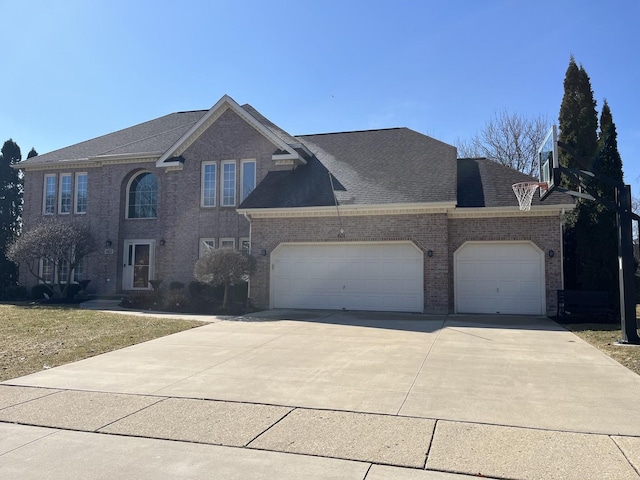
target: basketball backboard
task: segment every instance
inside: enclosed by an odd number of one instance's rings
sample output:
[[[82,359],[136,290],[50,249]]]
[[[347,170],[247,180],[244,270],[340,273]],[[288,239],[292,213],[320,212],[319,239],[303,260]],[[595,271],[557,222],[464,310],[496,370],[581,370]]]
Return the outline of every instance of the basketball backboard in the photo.
[[[546,184],[546,187],[540,185],[540,199],[543,200],[554,190],[558,187],[560,180],[557,137],[557,127],[553,125],[538,150],[537,157],[539,172],[539,182]]]

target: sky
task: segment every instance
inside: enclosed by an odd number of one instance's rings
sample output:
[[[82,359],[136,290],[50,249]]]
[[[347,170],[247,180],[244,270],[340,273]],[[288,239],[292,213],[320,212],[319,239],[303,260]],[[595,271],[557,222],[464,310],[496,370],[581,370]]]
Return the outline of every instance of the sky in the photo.
[[[210,109],[225,93],[241,104],[248,103],[292,135],[398,127],[407,127],[451,144],[473,137],[496,112],[503,110],[529,118],[543,115],[556,124],[563,94],[563,81],[571,54],[590,76],[599,115],[604,98],[608,101],[616,125],[626,182],[631,184],[635,197],[640,193],[640,33],[640,1],[636,0],[446,0],[339,0],[176,0],[0,0],[0,103],[0,142],[11,138],[20,145],[24,158],[33,146],[41,154],[178,111]]]

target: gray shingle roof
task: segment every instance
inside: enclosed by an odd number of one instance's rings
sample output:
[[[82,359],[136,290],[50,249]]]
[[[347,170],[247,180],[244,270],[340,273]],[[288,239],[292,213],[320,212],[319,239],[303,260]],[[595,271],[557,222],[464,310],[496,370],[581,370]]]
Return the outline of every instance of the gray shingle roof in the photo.
[[[518,201],[512,189],[514,183],[538,180],[523,173],[486,158],[466,158],[457,160],[458,168],[457,186],[458,198],[458,207],[462,208],[485,207],[505,207],[518,206]],[[574,204],[572,197],[562,193],[554,192],[541,203],[538,192],[533,197],[532,206]]]
[[[454,147],[409,129],[400,128],[308,135],[293,137],[256,111],[252,106],[246,104],[241,107],[275,135],[289,145],[303,143],[314,155],[307,164],[290,171],[270,172],[249,197],[242,203],[241,208],[278,208],[334,205],[335,199],[342,205],[361,205],[403,203],[457,202],[459,207],[496,207],[517,206],[517,201],[510,186],[515,182],[535,179],[487,159],[456,159],[456,151]],[[105,135],[25,160],[20,165],[28,166],[82,161],[92,157],[110,155],[163,154],[206,114],[208,109],[171,114]],[[554,193],[545,200],[545,204],[570,204],[573,200],[565,194]],[[538,194],[532,204],[540,204]]]
[[[294,170],[278,171],[269,172],[266,176],[242,204],[239,208],[280,208],[326,206],[334,206],[335,202],[330,178],[327,169],[316,157],[311,157],[306,165],[300,166]],[[333,187],[339,191],[344,187],[333,177]]]
[[[455,164],[456,152],[454,147],[406,128],[389,129],[300,136],[299,138],[340,182],[346,190],[337,193],[340,204],[373,204],[396,203],[455,202],[456,170]]]
[[[334,200],[328,172],[333,175],[336,198],[341,205],[362,205],[400,203],[455,202],[456,170],[456,151],[454,147],[406,128],[387,129],[298,136],[294,138],[306,146],[314,155],[307,165],[298,167],[295,171],[271,173],[242,204],[240,208],[278,208],[334,205]]]
[[[163,153],[196,123],[208,111],[195,111],[174,113],[102,136],[25,160],[20,164],[26,166],[63,162],[81,161],[91,157],[103,155],[154,153]]]

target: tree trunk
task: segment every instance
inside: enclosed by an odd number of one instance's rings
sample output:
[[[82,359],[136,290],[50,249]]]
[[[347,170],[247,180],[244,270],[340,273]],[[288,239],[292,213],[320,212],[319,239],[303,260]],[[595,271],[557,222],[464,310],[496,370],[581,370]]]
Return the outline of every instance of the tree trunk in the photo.
[[[228,303],[229,284],[225,282],[224,288],[223,300],[222,309],[227,311]]]

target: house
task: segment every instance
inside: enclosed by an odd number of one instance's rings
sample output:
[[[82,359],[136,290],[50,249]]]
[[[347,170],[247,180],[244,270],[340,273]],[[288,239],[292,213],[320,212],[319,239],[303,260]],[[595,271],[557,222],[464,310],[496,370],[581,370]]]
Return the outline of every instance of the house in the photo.
[[[25,178],[24,223],[26,230],[46,216],[88,222],[101,247],[98,253],[89,256],[73,277],[90,279],[93,292],[104,295],[150,289],[149,280],[191,282],[196,260],[208,248],[233,248],[253,253],[257,260],[257,270],[250,280],[250,297],[254,306],[266,308],[316,308],[432,312],[545,314],[555,310],[555,291],[562,287],[562,213],[574,206],[570,197],[554,192],[542,203],[536,197],[530,212],[520,212],[511,184],[531,178],[487,159],[456,159],[456,148],[406,128],[291,136],[248,105],[241,106],[225,94],[210,110],[175,113],[20,162]],[[23,272],[21,279],[28,285],[28,275]]]

